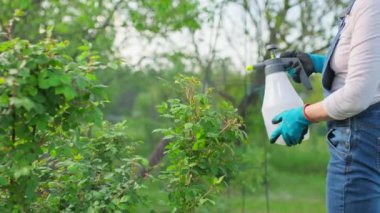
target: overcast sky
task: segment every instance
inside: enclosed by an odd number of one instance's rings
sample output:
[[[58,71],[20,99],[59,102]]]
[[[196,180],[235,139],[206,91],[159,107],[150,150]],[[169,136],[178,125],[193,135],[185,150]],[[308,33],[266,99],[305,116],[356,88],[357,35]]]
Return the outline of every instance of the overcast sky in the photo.
[[[237,71],[244,72],[247,64],[257,63],[257,50],[258,46],[254,40],[249,40],[244,33],[244,20],[249,18],[245,14],[241,6],[234,4],[228,4],[224,7],[223,18],[219,38],[216,44],[216,49],[219,57],[227,57],[231,58],[236,67]],[[158,54],[177,50],[193,52],[191,33],[186,30],[170,34],[168,38],[157,38],[152,41],[140,37],[138,32],[132,27],[124,28],[118,28],[115,44],[127,64],[135,64],[144,56],[149,57]],[[216,34],[215,26],[205,25],[196,33],[196,39],[199,45],[199,49],[202,56],[206,57],[210,55],[209,48],[210,42],[214,41]],[[299,11],[295,10],[289,13],[289,19],[296,21],[299,16]],[[207,6],[207,0],[202,0],[203,6]],[[231,47],[228,37],[230,37],[234,48]],[[252,26],[247,27],[254,30]],[[145,63],[149,63],[148,59]],[[319,1],[326,1],[324,0],[316,0]],[[251,22],[247,21],[248,25]]]

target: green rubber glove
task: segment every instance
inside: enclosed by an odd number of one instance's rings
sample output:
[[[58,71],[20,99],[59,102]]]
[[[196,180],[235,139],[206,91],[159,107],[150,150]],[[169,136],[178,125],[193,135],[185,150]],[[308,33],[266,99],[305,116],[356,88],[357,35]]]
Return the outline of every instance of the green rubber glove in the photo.
[[[326,56],[322,55],[312,54],[308,54],[312,61],[314,68],[314,72],[317,73],[322,73],[323,68],[326,60]]]
[[[309,54],[301,52],[293,51],[288,51],[283,53],[279,56],[282,58],[298,58],[300,61],[307,75],[309,76],[314,73],[321,73],[323,69],[326,58],[322,55],[313,54]],[[289,69],[287,70],[289,74],[293,79],[295,82],[300,83],[300,76],[301,68],[299,64],[295,62],[295,64],[291,62],[291,63],[288,64]]]
[[[270,143],[274,144],[281,135],[284,140],[287,146],[291,146],[296,145],[301,143],[304,137],[307,132],[308,128],[311,123],[306,119],[303,113],[303,107],[297,107],[299,108],[294,108],[283,112],[273,118],[272,123],[275,124],[281,124],[272,134],[270,138]]]

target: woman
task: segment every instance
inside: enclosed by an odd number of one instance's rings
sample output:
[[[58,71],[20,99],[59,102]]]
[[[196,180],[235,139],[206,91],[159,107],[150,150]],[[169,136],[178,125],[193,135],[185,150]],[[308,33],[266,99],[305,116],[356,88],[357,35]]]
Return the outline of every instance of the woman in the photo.
[[[298,57],[309,75],[319,72],[323,74],[322,82],[325,92],[325,99],[320,102],[283,112],[273,119],[273,123],[280,123],[279,127],[272,135],[271,142],[275,141],[281,135],[289,146],[301,143],[304,135],[310,124],[322,121],[328,121],[327,141],[330,151],[330,159],[327,171],[327,208],[330,213],[340,212],[349,213],[366,212],[375,213],[380,212],[380,80],[380,0],[356,0],[351,5],[342,21],[339,32],[331,47],[327,57],[296,52],[287,52],[281,57]],[[295,64],[294,80],[299,81],[299,73]]]

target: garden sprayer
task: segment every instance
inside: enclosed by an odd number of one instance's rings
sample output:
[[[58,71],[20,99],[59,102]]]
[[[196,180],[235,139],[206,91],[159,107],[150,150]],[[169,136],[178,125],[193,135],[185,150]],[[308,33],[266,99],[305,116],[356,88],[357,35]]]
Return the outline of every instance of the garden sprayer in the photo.
[[[278,124],[272,124],[272,119],[278,114],[295,107],[303,106],[304,103],[293,87],[287,74],[287,69],[290,63],[298,63],[301,69],[300,76],[300,80],[306,89],[311,90],[312,87],[308,77],[298,58],[277,58],[275,53],[276,49],[275,45],[270,45],[267,50],[271,52],[272,58],[261,63],[249,67],[248,69],[254,70],[260,72],[265,72],[265,91],[262,109],[262,113],[268,137],[270,137],[272,133],[278,126]],[[279,137],[275,143],[278,144],[285,145],[283,138]],[[308,132],[303,139],[306,140],[310,137]]]

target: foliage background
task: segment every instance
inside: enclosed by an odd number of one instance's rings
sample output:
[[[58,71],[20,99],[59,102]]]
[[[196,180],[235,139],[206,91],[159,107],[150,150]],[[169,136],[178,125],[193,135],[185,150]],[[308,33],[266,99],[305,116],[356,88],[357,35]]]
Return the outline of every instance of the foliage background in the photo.
[[[202,212],[305,212],[324,212],[324,178],[328,157],[327,148],[324,143],[324,124],[313,126],[311,140],[299,147],[289,148],[268,145],[260,112],[260,107],[264,83],[262,73],[246,73],[244,69],[247,64],[263,60],[266,55],[265,45],[269,43],[277,43],[281,50],[296,49],[312,52],[324,53],[336,30],[335,21],[349,1],[273,0],[123,0],[116,1],[111,0],[0,0],[0,25],[1,41],[7,41],[6,33],[12,31],[12,36],[37,42],[45,37],[44,33],[53,25],[52,37],[59,40],[70,40],[67,52],[73,59],[81,55],[78,46],[91,43],[91,51],[100,56],[99,61],[108,67],[95,73],[102,84],[108,85],[107,93],[110,101],[102,110],[108,120],[112,122],[128,120],[128,137],[143,141],[142,145],[137,146],[137,154],[148,157],[160,142],[163,135],[151,134],[154,129],[167,127],[168,121],[159,116],[156,106],[169,98],[178,96],[172,83],[178,74],[197,76],[201,79],[205,90],[209,87],[215,88],[215,97],[213,102],[217,104],[226,101],[238,108],[246,123],[246,129],[249,134],[249,144],[242,155],[245,160],[238,180],[216,198],[215,206],[198,210]],[[167,199],[163,194],[163,186],[157,181],[148,179],[146,192],[151,203],[139,206],[137,212],[147,212],[152,209],[158,212],[168,211]],[[314,79],[315,90],[311,93],[300,92],[307,102],[313,102],[321,99],[320,79],[317,75]],[[157,172],[162,168],[158,166],[151,173]],[[12,20],[16,13],[19,21]]]

